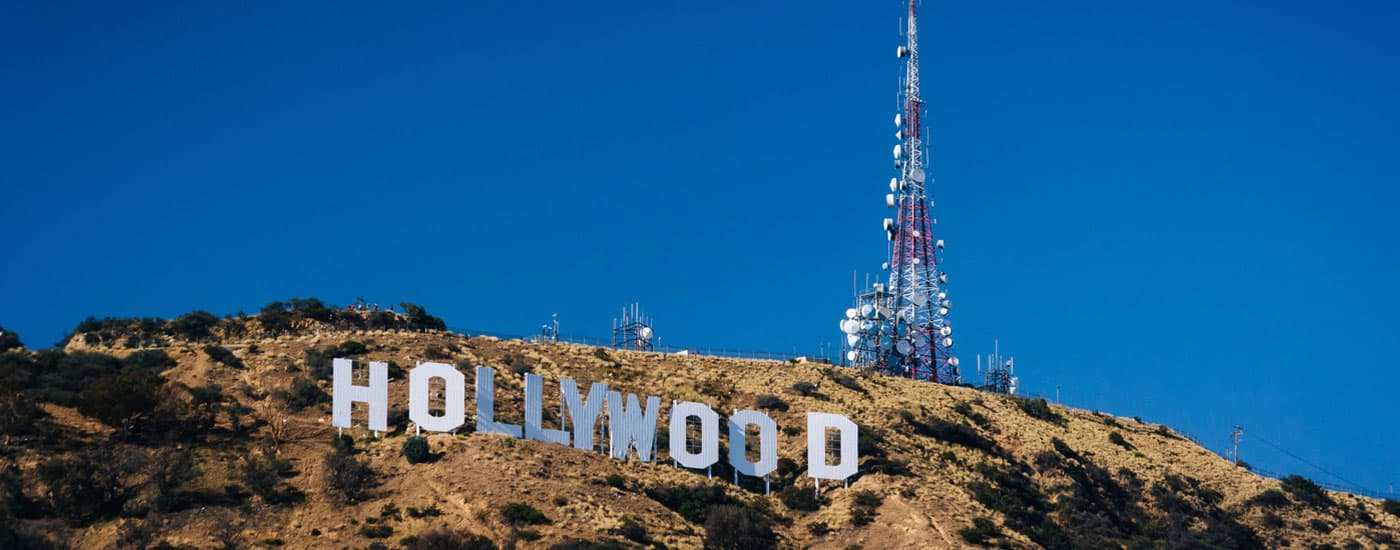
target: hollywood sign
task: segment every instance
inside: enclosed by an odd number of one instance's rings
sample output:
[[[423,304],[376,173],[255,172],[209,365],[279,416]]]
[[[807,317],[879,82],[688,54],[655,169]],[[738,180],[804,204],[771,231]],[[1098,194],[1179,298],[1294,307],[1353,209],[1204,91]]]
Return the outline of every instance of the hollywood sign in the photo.
[[[475,369],[476,431],[595,450],[595,429],[606,405],[608,452],[615,459],[625,460],[632,456],[646,463],[654,459],[660,398],[646,395],[644,407],[637,395],[609,390],[607,383],[593,382],[584,398],[573,378],[559,379],[560,429],[543,427],[544,381],[538,374],[524,374],[524,425],[495,421],[494,369],[479,365]],[[455,433],[465,422],[465,376],[452,365],[424,361],[409,371],[409,417],[421,431]],[[845,480],[857,472],[858,426],[842,414],[807,412],[808,475],[814,479]],[[707,470],[719,461],[719,415],[705,403],[674,402],[669,413],[669,456],[682,467]],[[729,463],[737,474],[764,478],[777,469],[777,423],[765,413],[757,410],[739,410],[728,416]],[[355,385],[352,379],[353,360],[338,358],[333,361],[333,427],[352,428],[352,404],[367,404],[369,430],[387,431],[388,396],[388,368],[386,362],[370,362],[368,385]],[[429,384],[436,379],[443,384],[445,403],[441,414],[431,414],[429,399]],[[699,420],[700,450],[690,452],[688,426],[691,419]],[[828,462],[828,431],[839,433],[838,462]],[[749,427],[757,427],[758,461],[748,460]]]

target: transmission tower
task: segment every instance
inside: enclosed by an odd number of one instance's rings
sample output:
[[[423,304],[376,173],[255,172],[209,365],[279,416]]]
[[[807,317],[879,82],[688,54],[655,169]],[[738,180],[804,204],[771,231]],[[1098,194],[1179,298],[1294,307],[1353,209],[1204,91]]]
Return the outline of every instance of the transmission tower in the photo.
[[[906,377],[949,384],[959,382],[958,363],[953,350],[952,330],[946,318],[951,305],[944,287],[948,276],[937,267],[944,242],[935,238],[932,230],[937,220],[929,215],[932,202],[926,190],[933,180],[925,172],[926,147],[922,125],[923,105],[920,95],[917,22],[915,0],[910,0],[906,33],[907,44],[897,48],[897,56],[905,61],[905,70],[900,97],[902,106],[894,121],[900,143],[893,148],[894,166],[899,174],[890,180],[890,193],[885,196],[886,206],[896,209],[896,217],[884,219],[884,229],[891,244],[890,259],[883,267],[889,271],[887,284],[877,283],[867,290],[857,292],[856,307],[849,309],[840,327],[846,333],[847,359],[851,366]]]

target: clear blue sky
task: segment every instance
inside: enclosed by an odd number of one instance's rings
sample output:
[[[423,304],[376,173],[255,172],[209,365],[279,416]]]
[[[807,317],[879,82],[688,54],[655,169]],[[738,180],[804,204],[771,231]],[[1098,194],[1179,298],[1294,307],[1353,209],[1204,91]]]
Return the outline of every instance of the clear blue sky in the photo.
[[[876,271],[885,254],[881,222],[895,129],[900,1],[873,2],[541,2],[375,3],[7,2],[0,11],[0,230],[4,235],[0,320],[34,347],[50,345],[85,316],[173,316],[196,308],[227,314],[293,296],[422,303],[453,326],[527,334],[557,311],[566,333],[602,336],[623,304],[640,300],[666,343],[809,352],[840,337],[836,323],[850,300],[852,270]],[[922,55],[939,235],[946,240],[955,333],[965,366],[998,339],[1016,357],[1024,387],[1077,406],[1169,423],[1222,450],[1232,423],[1247,428],[1242,458],[1260,467],[1340,482],[1250,438],[1260,436],[1357,484],[1380,489],[1400,480],[1395,367],[1400,177],[1400,5],[1394,2],[937,2],[924,6]]]

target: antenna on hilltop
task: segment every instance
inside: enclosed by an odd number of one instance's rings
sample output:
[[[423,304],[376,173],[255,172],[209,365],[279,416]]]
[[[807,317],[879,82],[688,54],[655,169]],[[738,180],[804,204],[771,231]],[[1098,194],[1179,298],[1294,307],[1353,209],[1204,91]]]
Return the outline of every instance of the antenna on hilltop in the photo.
[[[922,380],[953,384],[959,381],[958,360],[953,354],[952,330],[946,318],[951,305],[945,290],[948,276],[937,267],[944,241],[934,238],[933,228],[937,221],[928,214],[933,204],[927,191],[934,179],[925,173],[926,146],[922,126],[923,102],[920,96],[917,32],[916,1],[909,0],[907,23],[904,30],[906,44],[897,47],[896,55],[906,63],[901,92],[901,111],[894,116],[895,136],[899,143],[892,150],[894,167],[898,175],[890,179],[884,205],[896,210],[895,217],[883,219],[883,228],[888,240],[890,259],[881,267],[888,272],[887,282],[878,282],[856,293],[854,307],[848,309],[840,325],[846,341],[845,359],[853,367]]]

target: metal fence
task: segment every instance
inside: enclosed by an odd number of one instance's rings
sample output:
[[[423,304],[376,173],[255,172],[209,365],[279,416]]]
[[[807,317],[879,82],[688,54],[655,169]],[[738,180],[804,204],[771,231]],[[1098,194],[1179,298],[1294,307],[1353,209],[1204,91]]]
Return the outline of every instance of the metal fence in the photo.
[[[829,362],[830,359],[791,353],[694,346],[655,345],[651,352],[671,355],[684,352],[693,355],[740,359],[783,361],[787,361],[803,357],[810,361]],[[520,340],[528,342],[547,341],[542,335],[519,335],[453,327],[447,329],[458,334],[474,336],[490,336],[506,340]],[[613,348],[613,341],[609,338],[569,335],[558,335],[553,341],[598,347]]]

